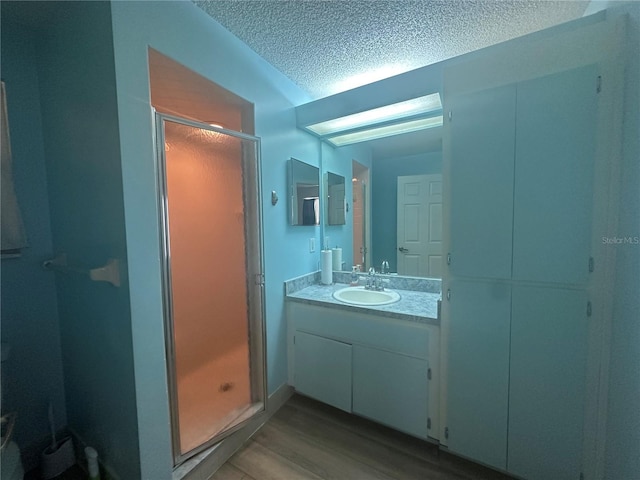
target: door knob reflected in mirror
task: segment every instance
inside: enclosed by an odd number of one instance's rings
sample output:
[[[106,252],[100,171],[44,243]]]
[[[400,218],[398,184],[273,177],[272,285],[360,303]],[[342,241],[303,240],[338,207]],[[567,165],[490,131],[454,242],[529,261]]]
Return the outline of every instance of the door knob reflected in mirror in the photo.
[[[399,247],[398,250],[403,253],[408,253],[409,251],[408,249],[403,247]]]

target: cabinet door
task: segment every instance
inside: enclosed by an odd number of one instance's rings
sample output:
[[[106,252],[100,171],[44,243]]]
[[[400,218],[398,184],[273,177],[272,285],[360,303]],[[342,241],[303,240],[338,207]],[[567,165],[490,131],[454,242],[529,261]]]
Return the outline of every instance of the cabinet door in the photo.
[[[524,82],[518,84],[517,99],[514,211],[513,278],[518,280],[545,281],[569,284],[583,284],[587,282],[591,240],[593,183],[595,150],[597,103],[596,83],[597,73],[595,66],[588,66]]]
[[[586,375],[588,322],[587,317],[587,296],[584,291],[539,287],[513,286],[510,387],[509,392],[509,440],[508,471],[529,480],[574,480],[579,478],[581,469]]]
[[[353,412],[413,435],[423,438],[427,438],[428,382],[428,365],[426,360],[406,356],[371,348],[353,345]]]
[[[450,162],[450,230],[452,262],[451,275],[494,278],[511,278],[513,207],[513,192],[516,86],[510,85],[455,97],[448,104],[452,113],[452,119],[449,124],[451,149]]]
[[[351,345],[318,336],[296,331],[294,339],[295,363],[295,389],[299,392],[328,404],[349,412],[351,411],[352,350]]]
[[[509,363],[509,352],[511,288],[507,283],[452,280],[450,284],[448,352],[447,381],[447,410],[448,446],[451,451],[499,469],[506,469]]]

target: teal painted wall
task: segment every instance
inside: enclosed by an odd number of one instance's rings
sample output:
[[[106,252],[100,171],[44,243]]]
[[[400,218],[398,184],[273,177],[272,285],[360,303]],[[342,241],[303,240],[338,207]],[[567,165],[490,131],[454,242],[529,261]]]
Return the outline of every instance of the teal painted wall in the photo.
[[[190,2],[61,3],[46,35],[12,31],[2,16],[2,50],[3,76],[8,82],[14,68],[34,68],[29,58],[37,50],[48,185],[44,181],[36,118],[35,71],[25,73],[24,111],[15,115],[18,132],[34,129],[33,137],[14,132],[14,159],[20,148],[34,148],[26,177],[19,178],[20,161],[16,162],[16,181],[34,257],[17,269],[12,261],[2,262],[2,336],[21,337],[24,329],[43,330],[19,348],[29,352],[51,351],[52,384],[62,377],[56,364],[55,301],[52,291],[53,274],[35,270],[40,261],[54,252],[67,251],[73,260],[97,266],[111,255],[129,261],[123,272],[125,283],[121,289],[58,273],[58,295],[69,425],[81,434],[123,478],[170,479],[171,463],[161,302],[153,136],[148,87],[147,54],[148,45],[256,104],[256,133],[262,140],[268,386],[271,393],[286,381],[286,326],[283,309],[283,280],[318,269],[319,254],[307,251],[310,236],[321,246],[320,228],[290,227],[286,220],[286,161],[291,156],[339,173],[354,156],[345,149],[331,150],[295,128],[294,106],[308,100],[296,86]],[[630,246],[620,252],[612,354],[607,457],[608,479],[629,479],[638,471],[639,415],[628,407],[636,403],[640,391],[638,298],[639,250]],[[639,180],[638,113],[639,109],[638,6],[628,6],[631,15],[625,109],[625,134],[620,234],[636,235],[640,206],[637,187]],[[38,302],[13,301],[9,284],[14,278],[37,287]],[[332,243],[349,241],[348,226],[325,230]],[[46,192],[49,188],[54,249],[48,234]],[[19,323],[7,319],[6,312],[23,312]],[[275,207],[270,204],[271,189],[282,198]],[[24,383],[30,394],[38,389],[30,381]],[[60,389],[53,388],[59,404],[63,402]],[[50,342],[43,342],[44,332],[51,333]],[[33,228],[42,229],[35,237]]]
[[[18,411],[15,438],[25,454],[25,467],[30,468],[36,466],[39,443],[48,436],[47,410],[49,401],[53,403],[56,424],[61,428],[67,424],[64,392],[58,314],[54,274],[41,269],[42,261],[53,256],[51,232],[38,82],[36,37],[29,27],[19,22],[14,13],[3,4],[1,14],[2,24],[1,53],[2,77],[6,84],[8,112],[13,160],[13,173],[16,191],[29,241],[29,247],[23,250],[21,258],[1,260],[1,324],[2,342],[10,342],[11,352],[6,371],[3,412]]]
[[[401,176],[442,173],[442,151],[397,158],[380,158],[373,161],[371,186],[372,192],[372,217],[371,221],[372,237],[372,264],[378,271],[383,260],[388,260],[391,272],[397,272],[397,178]]]
[[[190,2],[116,2],[112,3],[116,78],[120,124],[121,153],[131,300],[131,311],[142,478],[169,479],[171,461],[162,308],[155,160],[146,51],[149,46],[238,95],[255,104],[256,135],[261,137],[263,218],[266,308],[267,374],[269,394],[287,381],[286,325],[284,309],[284,280],[316,270],[319,258],[319,249],[310,254],[308,246],[310,236],[320,245],[320,227],[291,227],[287,223],[286,180],[286,163],[291,156],[316,166],[320,165],[320,145],[316,139],[296,129],[294,106],[309,99],[293,83]],[[281,199],[275,207],[271,205],[271,190],[276,191]]]
[[[612,334],[608,414],[607,423],[606,480],[633,480],[638,478],[640,467],[640,412],[639,404],[640,390],[640,245],[627,244],[611,246],[616,249],[616,285],[615,290]],[[640,237],[640,34],[640,5],[631,3],[610,12],[611,16],[628,14],[627,33],[627,42],[625,46],[625,69],[623,133],[623,156],[621,172],[619,223],[618,232],[612,232],[612,236],[627,237]]]
[[[69,264],[92,268],[101,266],[110,258],[117,258],[126,267],[121,270],[122,287],[118,288],[103,282],[92,282],[84,275],[57,273],[56,280],[60,320],[67,409],[69,425],[83,441],[97,449],[101,458],[123,479],[140,478],[130,310],[126,265],[127,259],[124,225],[124,212],[120,159],[110,7],[108,2],[60,2],[55,5],[38,41],[39,81],[54,250],[67,253]]]

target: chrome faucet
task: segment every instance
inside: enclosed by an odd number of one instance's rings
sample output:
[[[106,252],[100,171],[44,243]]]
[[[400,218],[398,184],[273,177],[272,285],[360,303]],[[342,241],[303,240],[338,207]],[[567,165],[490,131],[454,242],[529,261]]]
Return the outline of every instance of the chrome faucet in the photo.
[[[381,278],[377,275],[375,270],[372,266],[369,270],[365,287],[365,289],[380,291],[384,290],[383,282]]]
[[[383,274],[389,274],[389,264],[387,260],[384,260],[382,263],[380,273]]]
[[[375,289],[376,285],[376,273],[374,267],[370,267],[368,274],[366,283],[365,288],[366,289],[370,290],[371,289]]]

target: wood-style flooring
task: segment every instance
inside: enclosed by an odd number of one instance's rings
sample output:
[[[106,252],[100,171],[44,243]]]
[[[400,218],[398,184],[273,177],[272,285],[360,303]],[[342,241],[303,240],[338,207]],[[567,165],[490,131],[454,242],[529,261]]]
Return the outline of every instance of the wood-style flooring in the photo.
[[[434,445],[339,410],[299,395],[294,395],[260,430],[213,475],[212,480],[348,480],[506,480],[510,477],[442,452]]]
[[[299,395],[294,395],[236,454],[213,475],[212,480],[305,480],[310,479],[355,480],[510,480],[510,477],[439,451],[436,446]],[[87,477],[78,466],[74,467],[53,480],[81,480]],[[35,480],[41,478],[36,470],[25,475],[25,480]]]

